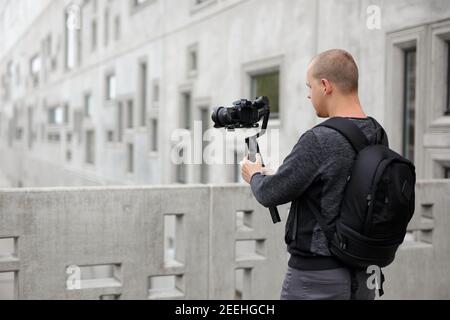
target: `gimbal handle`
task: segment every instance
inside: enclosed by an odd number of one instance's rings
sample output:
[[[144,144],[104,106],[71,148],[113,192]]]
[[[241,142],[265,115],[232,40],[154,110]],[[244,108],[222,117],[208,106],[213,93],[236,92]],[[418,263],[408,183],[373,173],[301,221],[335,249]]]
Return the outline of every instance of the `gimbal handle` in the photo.
[[[249,153],[248,158],[250,161],[255,162],[256,160],[256,154],[261,152],[260,151],[259,146],[257,140],[257,136],[258,138],[259,134],[256,135],[251,137],[246,138],[245,142],[246,142]],[[269,207],[269,210],[274,224],[275,224],[282,221],[281,220],[277,207]],[[263,166],[264,167],[265,166],[261,156],[262,167]]]

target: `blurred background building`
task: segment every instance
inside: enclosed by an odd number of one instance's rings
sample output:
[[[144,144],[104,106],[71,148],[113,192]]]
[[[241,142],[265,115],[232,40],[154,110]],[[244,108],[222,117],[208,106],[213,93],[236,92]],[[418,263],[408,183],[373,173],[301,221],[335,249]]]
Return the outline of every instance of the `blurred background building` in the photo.
[[[448,72],[450,28],[450,5],[446,0],[423,1],[382,1],[222,0],[97,0],[71,1],[29,0],[15,1],[3,0],[2,4],[0,66],[1,92],[0,125],[2,180],[12,186],[56,186],[126,184],[210,183],[239,181],[238,166],[176,165],[170,161],[171,134],[176,127],[191,130],[195,120],[202,121],[204,130],[211,126],[210,114],[214,105],[230,104],[237,99],[264,94],[271,98],[273,111],[271,127],[280,129],[280,159],[287,155],[300,134],[318,122],[306,95],[305,72],[310,59],[318,52],[335,47],[348,50],[354,55],[360,69],[360,96],[366,112],[379,120],[389,132],[392,146],[415,161],[420,178],[441,178],[450,176],[450,113]]]

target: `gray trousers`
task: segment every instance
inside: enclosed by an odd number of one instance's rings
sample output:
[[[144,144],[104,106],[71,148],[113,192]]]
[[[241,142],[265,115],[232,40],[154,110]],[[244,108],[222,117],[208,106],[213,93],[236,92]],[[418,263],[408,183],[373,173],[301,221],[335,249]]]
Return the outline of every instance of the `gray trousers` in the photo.
[[[363,270],[355,272],[353,278],[349,269],[344,268],[325,270],[300,270],[289,267],[283,283],[281,295],[281,300],[375,300],[375,289],[368,289],[366,282],[369,275]]]

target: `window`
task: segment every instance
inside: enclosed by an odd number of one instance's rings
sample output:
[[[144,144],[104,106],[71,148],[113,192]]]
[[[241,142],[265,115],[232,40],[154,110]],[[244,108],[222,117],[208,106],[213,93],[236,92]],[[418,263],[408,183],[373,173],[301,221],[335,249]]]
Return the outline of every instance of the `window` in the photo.
[[[198,50],[197,45],[193,45],[188,48],[188,53],[187,60],[188,58],[187,64],[188,72],[188,76],[195,76],[197,72],[198,66]]]
[[[444,175],[445,179],[450,179],[450,167],[445,167],[444,170]]]
[[[82,29],[74,31],[76,32],[76,43],[77,41],[76,48],[77,52],[76,59],[76,63],[77,65],[81,65],[82,63],[82,58],[83,54],[81,53],[83,52],[82,47],[82,43],[81,30]]]
[[[187,174],[187,167],[185,163],[183,162],[176,166],[176,182],[182,184],[188,183],[187,182],[186,176]],[[184,151],[182,148],[179,152],[180,159],[183,159],[184,155]]]
[[[104,15],[104,43],[105,47],[108,46],[109,36],[109,9],[107,8],[105,8]]]
[[[415,130],[415,126],[416,86],[416,49],[414,48],[404,50],[404,68],[403,109],[403,155],[411,161],[414,161]]]
[[[87,119],[88,118],[92,117],[92,95],[89,93],[84,96],[84,115]]]
[[[159,102],[159,98],[160,92],[159,82],[155,80],[153,86],[153,99],[154,107],[157,107]]]
[[[448,41],[447,42],[447,103],[446,108],[445,115],[450,116],[450,40]]]
[[[106,76],[106,100],[108,101],[112,100],[116,98],[116,77],[114,74],[110,74]]]
[[[71,12],[69,16],[69,12],[65,12],[64,28],[65,32],[65,64],[67,70],[72,70],[81,59],[81,44],[80,21],[80,14],[78,10],[75,12]],[[71,6],[72,10],[76,10],[77,6]]]
[[[279,116],[279,70],[271,72],[260,74],[255,75],[251,76],[251,93],[253,99],[260,96],[266,96],[269,98],[270,102],[271,118],[278,118]]]
[[[27,110],[28,110],[28,115],[27,120],[28,120],[27,124],[28,140],[28,148],[31,149],[33,145],[33,107],[29,106]]]
[[[151,148],[150,148],[152,152],[157,152],[158,150],[158,120],[156,119],[152,119],[151,122]]]
[[[22,141],[23,132],[23,128],[19,127],[17,127],[15,133],[16,134],[15,139],[20,141],[21,139]]]
[[[107,140],[107,142],[111,142],[110,143],[114,142],[114,131],[112,130],[107,130],[106,134]]]
[[[210,117],[210,113],[208,108],[201,108],[200,111],[200,115],[202,123],[202,136],[205,134],[209,127]],[[209,182],[209,171],[208,166],[202,156],[202,160],[200,171],[200,183],[201,183],[205,184]],[[203,155],[207,145],[206,141],[203,141],[203,137],[202,138],[201,136],[202,142],[202,155]]]
[[[49,73],[51,70],[52,50],[52,38],[51,34],[48,34],[45,38],[42,43],[43,66],[45,82],[46,81],[47,81]]]
[[[59,106],[54,106],[56,107],[50,107],[48,110],[48,123],[51,125],[59,125],[63,124],[64,118],[64,112],[63,108]]]
[[[20,64],[17,64],[16,67],[16,73],[15,71],[16,77],[16,85],[19,86],[20,84],[20,79],[21,75],[20,68]]]
[[[70,150],[66,150],[66,161],[69,162],[72,160],[72,154]]]
[[[7,74],[10,79],[12,78],[13,74],[13,61],[9,61],[7,65]]]
[[[216,0],[190,0],[192,8],[191,9],[191,13],[194,13],[200,10],[205,7],[209,6],[209,5],[214,3],[218,1]]]
[[[233,181],[236,183],[242,182],[241,172],[240,167],[239,161],[240,163],[240,161],[237,150],[236,152],[235,150],[233,156],[234,157],[233,164],[233,169],[234,177]]]
[[[86,132],[86,148],[85,159],[86,163],[94,165],[95,163],[95,131],[93,130],[89,130],[87,131]]]
[[[114,22],[114,36],[116,41],[120,40],[121,24],[120,16],[116,16]]]
[[[133,153],[134,151],[133,144],[127,144],[127,172],[129,173],[133,173],[134,169],[134,160]]]
[[[149,1],[147,0],[132,0],[133,6],[135,7],[139,7]]]
[[[47,59],[50,61],[53,56],[53,52],[52,48],[53,48],[52,34],[48,34],[46,41],[46,49]]]
[[[182,101],[183,105],[182,106],[182,110],[181,114],[182,114],[181,126],[185,129],[190,130],[191,128],[191,93],[189,92],[184,92],[182,95]]]
[[[64,113],[63,112],[64,123],[67,124],[69,123],[69,106],[70,105],[66,104],[65,103],[63,111]]]
[[[75,133],[78,137],[78,144],[81,144],[83,136],[82,128],[83,118],[83,112],[78,110],[75,110],[73,113],[74,125],[74,131]]]
[[[58,143],[60,141],[60,137],[59,133],[49,133],[48,136],[48,141],[54,143]]]
[[[134,108],[133,104],[133,100],[128,100],[127,103],[127,128],[131,129],[132,128],[134,127],[134,117],[133,108]]]
[[[2,90],[1,90],[3,93],[2,98],[4,101],[8,101],[10,99],[11,91],[10,92],[11,87],[7,78],[6,75],[3,74],[1,78],[2,86]]]
[[[96,50],[97,46],[97,21],[94,19],[91,24],[91,50],[94,51]]]
[[[39,84],[39,76],[41,69],[41,59],[39,55],[36,55],[32,57],[30,61],[30,74],[32,79],[32,83],[34,87],[38,86]]]
[[[147,107],[147,63],[142,61],[139,65],[139,86],[138,90],[140,98],[141,114],[141,119],[140,123],[141,127],[146,125]]]
[[[124,125],[123,116],[123,106],[122,102],[119,102],[117,106],[117,138],[118,142],[122,142],[123,136],[123,123]]]

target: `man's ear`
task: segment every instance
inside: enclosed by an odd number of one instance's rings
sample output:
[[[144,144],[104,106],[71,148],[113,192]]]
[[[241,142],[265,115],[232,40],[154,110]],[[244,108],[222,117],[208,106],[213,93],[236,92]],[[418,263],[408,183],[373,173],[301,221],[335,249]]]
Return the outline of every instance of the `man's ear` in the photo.
[[[331,84],[329,80],[325,79],[321,79],[321,81],[323,93],[324,96],[332,93],[333,89]]]

